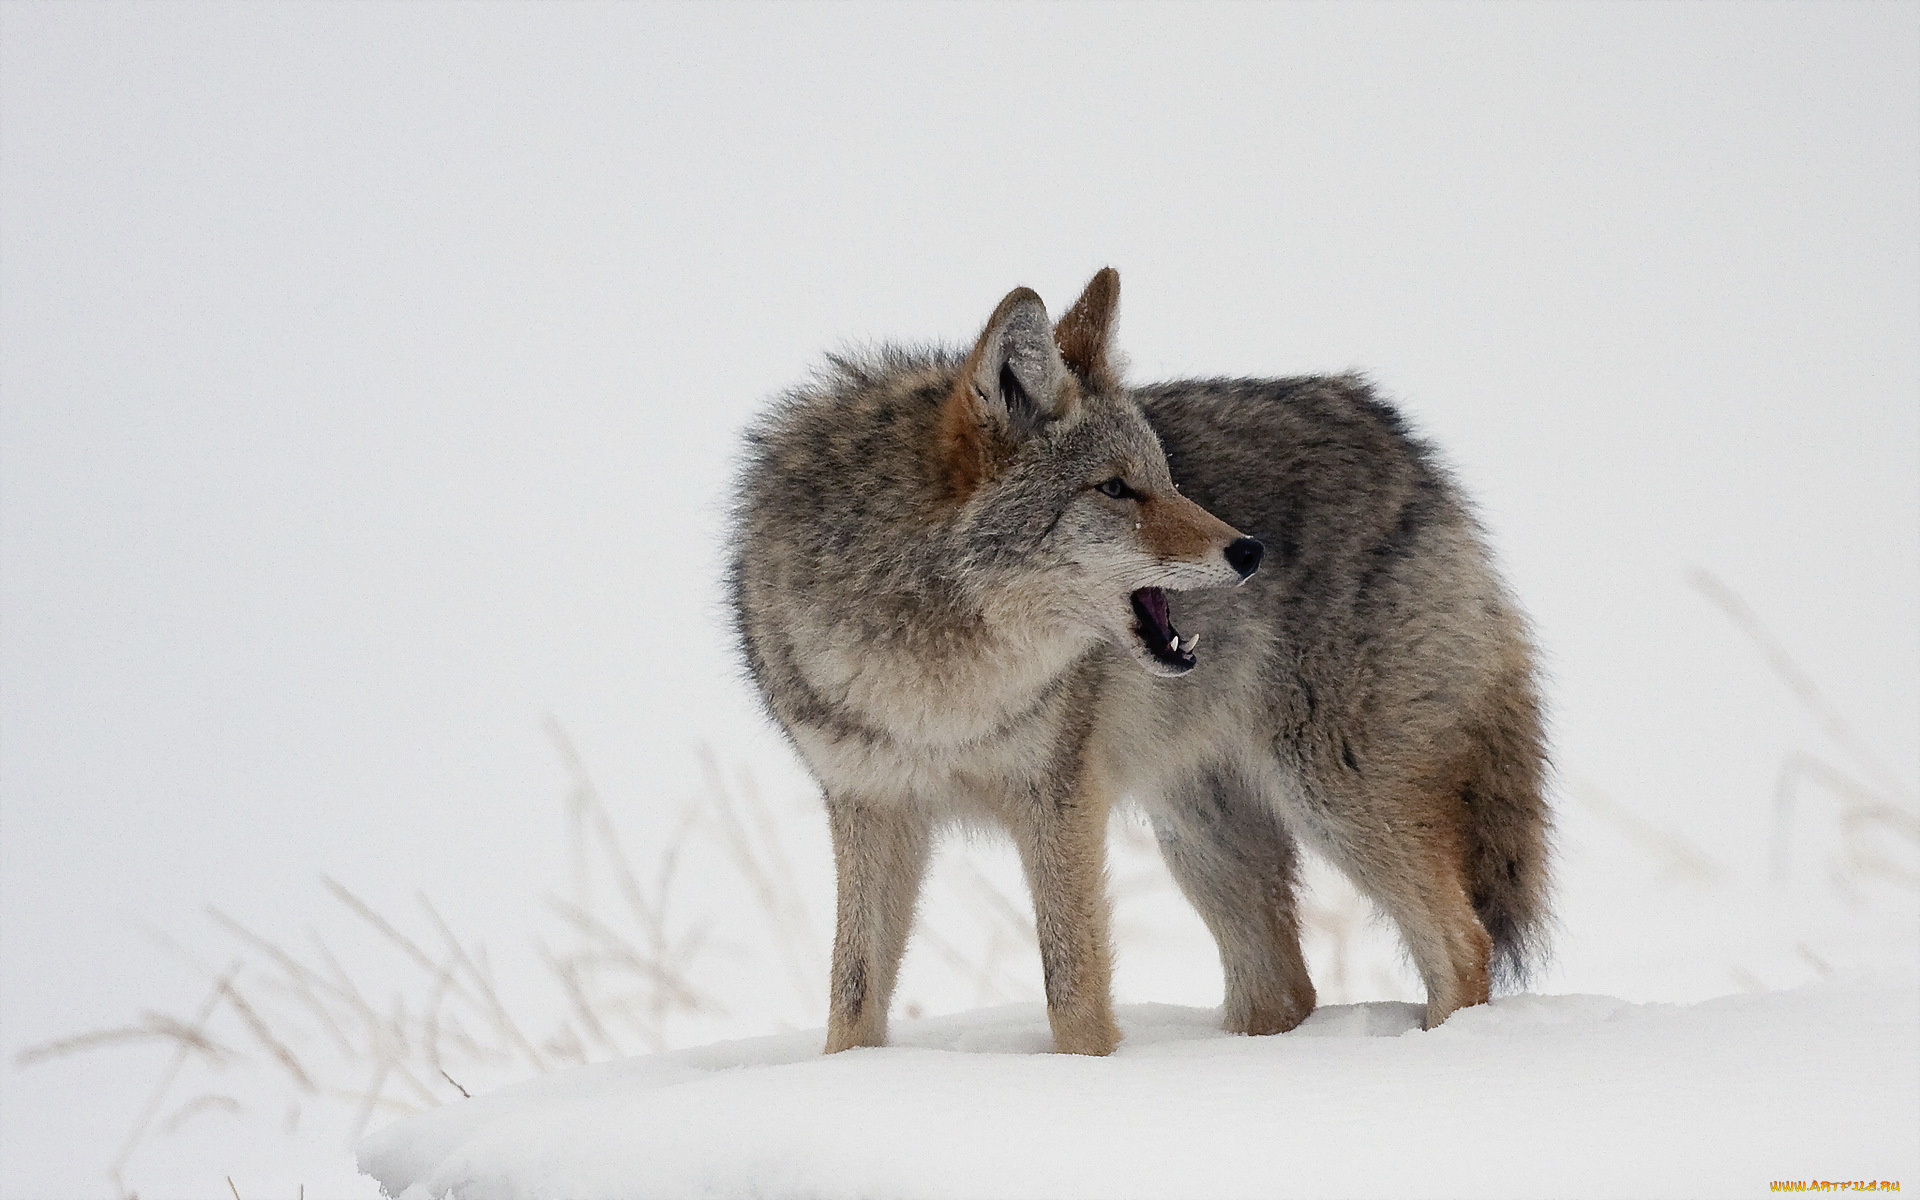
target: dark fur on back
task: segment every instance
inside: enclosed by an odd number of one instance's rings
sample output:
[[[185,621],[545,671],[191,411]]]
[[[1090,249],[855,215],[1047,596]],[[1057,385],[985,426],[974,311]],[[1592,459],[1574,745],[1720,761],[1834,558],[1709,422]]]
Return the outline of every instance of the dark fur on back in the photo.
[[[1166,449],[1174,479],[1194,501],[1265,543],[1269,552],[1254,585],[1232,592],[1179,596],[1179,606],[1251,608],[1270,630],[1260,666],[1273,714],[1274,751],[1324,803],[1334,803],[1350,778],[1431,770],[1421,763],[1436,751],[1456,764],[1456,773],[1435,782],[1454,791],[1468,815],[1465,852],[1473,906],[1494,942],[1498,975],[1507,985],[1520,985],[1544,951],[1548,927],[1548,811],[1542,794],[1546,758],[1540,708],[1522,618],[1485,568],[1480,528],[1435,452],[1359,377],[1179,380],[1133,391]],[[1232,624],[1216,617],[1193,619],[1201,627]]]

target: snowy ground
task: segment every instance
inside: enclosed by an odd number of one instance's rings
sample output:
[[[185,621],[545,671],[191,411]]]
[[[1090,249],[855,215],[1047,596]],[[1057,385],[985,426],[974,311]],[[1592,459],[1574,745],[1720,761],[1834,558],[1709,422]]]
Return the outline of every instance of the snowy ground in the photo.
[[[402,1200],[508,1200],[715,1196],[900,1197],[1752,1196],[1791,1180],[1897,1181],[1920,1187],[1919,990],[1906,983],[1833,983],[1675,1007],[1587,995],[1520,995],[1460,1013],[1435,1032],[1420,1032],[1414,1004],[1378,1003],[1324,1007],[1290,1036],[1252,1039],[1219,1033],[1216,1012],[1162,1005],[1124,1007],[1125,1044],[1107,1060],[1051,1055],[1043,1008],[1029,1003],[898,1024],[893,1047],[820,1057],[820,1031],[779,1035],[577,1069],[408,1119],[366,1140],[360,1166]]]

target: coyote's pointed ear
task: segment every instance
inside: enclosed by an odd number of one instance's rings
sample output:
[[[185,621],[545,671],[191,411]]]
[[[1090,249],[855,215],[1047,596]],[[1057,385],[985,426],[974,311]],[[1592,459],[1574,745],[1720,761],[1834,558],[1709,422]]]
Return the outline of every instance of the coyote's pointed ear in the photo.
[[[1024,286],[1008,294],[998,305],[964,364],[946,405],[941,428],[951,480],[962,495],[991,474],[997,461],[1023,441],[1072,411],[1079,393],[1052,339],[1047,313],[1038,295]]]
[[[966,364],[961,382],[969,386],[988,419],[1002,426],[1015,442],[1026,439],[1049,422],[1067,414],[1074,398],[1065,366],[1051,338],[1047,313],[1038,295],[1024,286],[1009,293],[995,309]]]
[[[1054,338],[1066,365],[1097,391],[1109,391],[1117,385],[1117,374],[1110,356],[1119,296],[1119,275],[1112,267],[1104,267],[1094,275],[1079,298],[1054,328]]]

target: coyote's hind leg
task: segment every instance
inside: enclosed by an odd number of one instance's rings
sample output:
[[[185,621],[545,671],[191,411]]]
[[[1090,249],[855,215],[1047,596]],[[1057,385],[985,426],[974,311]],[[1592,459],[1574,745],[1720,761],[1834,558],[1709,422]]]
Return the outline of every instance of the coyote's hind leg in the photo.
[[[1294,840],[1274,812],[1246,782],[1228,771],[1202,773],[1174,790],[1152,812],[1153,825],[1168,868],[1217,941],[1225,980],[1224,1024],[1229,1031],[1253,1034],[1281,1033],[1293,1029],[1313,1011],[1317,999],[1301,953],[1295,897],[1297,854]]]
[[[1391,916],[1399,928],[1429,995],[1424,1027],[1433,1029],[1459,1008],[1485,1003],[1489,999],[1492,941],[1476,913],[1469,895],[1464,850],[1463,814],[1457,801],[1445,791],[1411,790],[1384,805],[1356,805],[1356,810],[1376,815],[1365,827],[1350,826],[1339,843],[1328,848],[1358,888]]]

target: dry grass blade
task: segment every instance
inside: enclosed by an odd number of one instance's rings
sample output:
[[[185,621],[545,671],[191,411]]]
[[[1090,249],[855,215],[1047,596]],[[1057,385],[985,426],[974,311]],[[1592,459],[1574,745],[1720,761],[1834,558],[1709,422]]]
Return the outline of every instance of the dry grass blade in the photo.
[[[807,949],[813,944],[797,888],[782,887],[781,879],[790,877],[790,868],[774,842],[762,845],[746,824],[709,748],[701,746],[700,760],[722,833],[722,842],[736,868],[749,884],[761,912],[776,930],[775,944],[786,968],[796,996],[811,998],[825,985],[825,969]]]
[[[574,1012],[589,1036],[605,1050],[618,1057],[623,1052],[595,1011],[586,987],[581,978],[577,958],[561,959],[542,940],[537,945],[540,955],[554,975],[561,983]]]
[[[245,1107],[236,1098],[226,1095],[204,1094],[189,1101],[180,1107],[159,1126],[161,1132],[169,1134],[174,1133],[189,1120],[203,1112],[216,1109],[237,1115],[245,1111]]]
[[[1823,791],[1842,805],[1841,820],[1845,826],[1851,814],[1862,811],[1900,811],[1885,804],[1874,789],[1856,780],[1816,755],[1797,751],[1787,756],[1775,781],[1774,814],[1770,854],[1771,873],[1775,882],[1783,882],[1790,876],[1793,820],[1804,790],[1810,785]]]
[[[1879,780],[1876,786],[1885,794],[1911,800],[1896,778],[1860,740],[1848,722],[1832,707],[1811,677],[1760,620],[1754,611],[1739,594],[1704,568],[1696,568],[1689,574],[1689,582],[1723,613],[1759,648],[1772,668],[1803,706],[1814,716],[1829,737]]]
[[[315,1083],[289,1047],[276,1036],[230,979],[222,984],[222,990],[232,1008],[242,1019],[250,1031],[282,1066],[300,1089],[310,1094],[318,1090]]]
[[[646,979],[673,1004],[689,1012],[719,1012],[719,1005],[696,988],[686,978],[657,957],[649,957],[621,936],[603,921],[589,913],[582,912],[560,898],[549,896],[549,904],[580,932],[599,943],[611,959]]]
[[[121,1148],[107,1170],[118,1191],[128,1192],[123,1183],[124,1169],[141,1142],[192,1051],[189,1039],[182,1039],[136,1120]],[[205,1039],[205,1027],[218,1007],[229,983],[242,970],[242,964],[236,961],[218,979],[188,1026],[194,1033],[196,1040]]]
[[[403,997],[395,995],[395,1015],[384,1020],[321,938],[312,933],[312,940],[322,961],[331,973],[341,994],[348,1000],[366,1028],[369,1044],[376,1047],[375,1053],[394,1063],[396,1074],[429,1106],[437,1105],[440,1101],[406,1065],[410,1052]]]
[[[536,1070],[545,1073],[549,1068],[544,1059],[514,1021],[497,994],[489,976],[461,944],[437,909],[423,893],[417,893],[416,898],[438,930],[455,961],[465,968],[478,991],[487,1013],[507,1040],[519,1050]]]
[[[39,1062],[114,1045],[148,1041],[166,1041],[198,1054],[212,1065],[221,1065],[236,1053],[215,1041],[202,1029],[192,1027],[169,1015],[149,1012],[144,1014],[141,1025],[93,1031],[25,1048],[15,1055],[15,1066],[24,1067]]]
[[[744,806],[757,832],[759,844],[777,882],[789,902],[787,906],[802,947],[823,944],[823,940],[815,937],[808,910],[803,901],[803,893],[784,847],[784,840],[774,823],[771,812],[750,774],[744,770],[736,771],[736,787],[744,800]],[[710,747],[703,742],[700,748],[706,772],[711,780],[723,777],[720,766]],[[817,967],[824,973],[824,964],[815,963]]]
[[[587,824],[591,808],[597,803],[597,794],[585,765],[572,740],[558,720],[551,713],[543,715],[543,728],[559,754],[574,783],[566,798],[568,826],[568,853],[571,877],[574,885],[574,903],[583,910],[591,907],[591,887],[587,846],[588,835]]]
[[[353,1131],[349,1139],[350,1143],[357,1143],[364,1135],[371,1120],[374,1109],[382,1102],[387,1077],[390,1071],[390,1063],[383,1058],[375,1064],[370,1083],[361,1092],[360,1105],[353,1124]]]
[[[588,820],[612,869],[617,887],[651,946],[663,945],[667,939],[665,918],[660,906],[646,897],[633,867],[599,797],[598,790],[571,739],[557,721],[549,715],[544,725],[574,782],[568,798],[572,843],[569,851],[574,860],[576,891],[575,911],[589,911],[588,849]]]
[[[687,811],[668,838],[660,855],[656,872],[652,910],[657,916],[657,926],[649,932],[651,951],[664,962],[673,958],[672,946],[667,931],[670,927],[668,916],[672,903],[674,885],[682,852],[697,823],[696,813]]]
[[[1587,784],[1574,784],[1571,789],[1586,806],[1612,824],[1638,848],[1661,865],[1667,875],[1698,883],[1713,883],[1725,873],[1706,853],[1682,836],[1656,827],[1614,800],[1597,788]]]
[[[1835,973],[1833,967],[1823,957],[1818,955],[1806,942],[1802,941],[1795,944],[1795,951],[1813,967],[1817,974],[1823,978],[1832,978]]]
[[[335,1020],[325,1003],[316,996],[304,981],[293,977],[286,986],[290,992],[318,1021],[320,1025],[332,1039],[338,1052],[351,1057],[356,1051],[353,1042]],[[198,974],[211,981],[219,975],[174,939],[164,933],[142,923],[135,922],[135,927],[173,956],[184,962]]]
[[[356,894],[330,877],[322,876],[322,883],[352,911],[375,929],[390,943],[398,948],[409,958],[426,971],[435,972],[439,965],[416,943],[405,935]]]
[[[333,983],[295,958],[281,946],[254,932],[217,908],[210,906],[206,910],[211,918],[243,942],[269,957],[286,974],[293,985],[294,993],[318,1020],[338,1031],[338,1026],[321,993],[330,993],[335,1000],[351,1001],[351,997],[342,991]],[[339,1031],[343,1042],[351,1046],[343,1031]]]
[[[1002,955],[997,952],[1003,943],[990,939],[988,953],[975,957],[966,955],[936,929],[922,928],[916,931],[916,937],[935,951],[957,975],[973,978],[975,986],[974,1004],[983,1005],[1035,999],[1039,995],[1035,990],[1016,985],[1009,987],[997,968]]]
[[[1300,908],[1303,931],[1307,936],[1326,939],[1329,967],[1325,983],[1315,981],[1322,1003],[1345,1003],[1352,997],[1352,963],[1356,933],[1365,921],[1367,914],[1363,901],[1357,906],[1350,900],[1348,904],[1340,907],[1309,901],[1301,901]]]
[[[1825,873],[1834,889],[1853,900],[1860,899],[1860,883],[1871,878],[1885,879],[1906,887],[1920,887],[1920,871],[1885,854],[1887,836],[1906,843],[1909,851],[1920,850],[1920,816],[1913,811],[1914,796],[1863,743],[1806,672],[1738,594],[1708,572],[1697,569],[1691,574],[1691,583],[1714,604],[1762,651],[1770,666],[1827,735],[1872,782],[1864,782],[1817,755],[1801,752],[1789,753],[1776,779],[1770,858],[1771,877],[1776,884],[1789,879],[1793,823],[1800,800],[1810,787],[1830,797],[1839,807],[1838,818],[1844,844],[1839,855],[1826,863]]]
[[[1005,890],[984,875],[972,861],[961,864],[960,876],[977,896],[986,903],[986,909],[996,917],[1001,927],[1016,942],[1037,949],[1037,936],[1030,911],[1024,911],[1021,904],[1007,894]]]
[[[450,958],[437,966],[430,984],[423,1015],[422,1047],[429,1069],[446,1074],[442,1064],[440,1046],[442,1027],[440,1016],[450,975],[454,964]]]

